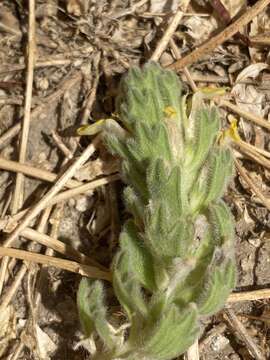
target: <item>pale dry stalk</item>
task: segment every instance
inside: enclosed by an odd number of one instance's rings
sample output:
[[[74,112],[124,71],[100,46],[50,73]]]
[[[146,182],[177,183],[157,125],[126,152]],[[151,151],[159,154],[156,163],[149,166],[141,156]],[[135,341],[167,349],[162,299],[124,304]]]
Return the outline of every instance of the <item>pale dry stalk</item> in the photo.
[[[226,309],[225,310],[225,316],[232,328],[241,339],[246,345],[249,351],[256,360],[266,360],[265,356],[262,353],[253,339],[248,333],[243,325],[237,317],[233,310],[228,308]]]
[[[21,222],[10,234],[7,238],[5,242],[5,246],[10,246],[20,234],[38,214],[45,208],[49,205],[49,203],[62,188],[66,185],[67,181],[71,179],[79,168],[85,163],[94,152],[96,148],[96,146],[100,140],[100,135],[98,135],[86,148],[82,153],[66,171],[55,183],[52,187],[43,197],[39,202],[32,207],[30,209],[23,218]]]
[[[47,206],[51,206],[64,201],[68,200],[81,194],[86,194],[91,191],[99,187],[118,180],[121,178],[118,174],[115,174],[86,183],[78,187],[62,192],[51,199],[47,205]],[[28,208],[21,211],[12,217],[5,219],[0,220],[0,230],[3,229],[7,232],[10,232],[9,228],[11,227],[13,229],[17,224],[19,220],[23,218],[30,209]]]
[[[30,262],[34,262],[42,264],[47,266],[51,266],[76,273],[77,273],[83,276],[92,278],[97,279],[101,279],[111,281],[111,273],[103,271],[93,266],[78,263],[74,261],[67,260],[45,255],[34,253],[28,251],[10,248],[0,247],[0,256],[7,256],[12,257]]]
[[[26,87],[25,96],[24,115],[22,125],[22,131],[20,140],[19,159],[19,163],[24,163],[26,159],[28,138],[30,125],[31,108],[32,98],[32,94],[34,74],[35,50],[35,0],[29,0],[28,3],[29,10],[28,27],[28,55],[27,64]],[[17,213],[23,203],[24,193],[24,179],[23,174],[17,173],[14,192],[11,207],[11,214]],[[5,258],[1,263],[0,272],[0,295],[1,295],[3,287],[5,276],[7,269],[9,259]]]
[[[169,25],[166,30],[163,36],[159,42],[154,52],[151,57],[152,62],[153,61],[158,61],[163,52],[165,51],[170,40],[177,28],[183,16],[183,12],[180,8],[175,14]]]
[[[198,61],[206,55],[211,53],[217,47],[229,39],[238,32],[253,19],[269,5],[270,0],[259,0],[249,9],[240,17],[234,22],[217,35],[212,38],[194,50],[189,54],[183,58],[178,60],[174,63],[168,66],[168,68],[178,71],[183,69],[186,66],[188,66]]]

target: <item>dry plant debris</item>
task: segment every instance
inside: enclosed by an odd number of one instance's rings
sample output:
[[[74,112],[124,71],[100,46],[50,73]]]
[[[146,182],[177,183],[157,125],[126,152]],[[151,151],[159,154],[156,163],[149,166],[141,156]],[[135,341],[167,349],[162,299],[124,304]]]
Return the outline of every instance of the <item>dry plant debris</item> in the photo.
[[[3,0],[0,5],[0,225],[1,232],[0,303],[1,330],[0,335],[0,356],[5,359],[84,359],[88,356],[78,345],[81,335],[75,303],[77,287],[81,276],[72,272],[111,279],[108,270],[117,246],[119,232],[128,215],[123,211],[122,196],[122,184],[119,180],[118,162],[107,153],[102,143],[95,139],[85,140],[75,136],[78,126],[111,116],[115,110],[114,101],[120,77],[132,66],[142,64],[153,58],[163,66],[179,70],[187,94],[206,87],[214,88],[227,87],[226,95],[214,99],[220,110],[224,128],[230,131],[237,171],[225,198],[235,216],[236,226],[238,281],[237,288],[229,299],[230,310],[204,322],[201,340],[185,354],[187,359],[268,359],[270,355],[269,339],[270,258],[269,225],[270,193],[269,179],[270,127],[270,109],[269,35],[270,29],[269,0],[248,1],[244,0],[183,0],[179,1],[133,0],[69,0],[62,2],[55,0]],[[121,311],[112,294],[107,301],[121,320]]]

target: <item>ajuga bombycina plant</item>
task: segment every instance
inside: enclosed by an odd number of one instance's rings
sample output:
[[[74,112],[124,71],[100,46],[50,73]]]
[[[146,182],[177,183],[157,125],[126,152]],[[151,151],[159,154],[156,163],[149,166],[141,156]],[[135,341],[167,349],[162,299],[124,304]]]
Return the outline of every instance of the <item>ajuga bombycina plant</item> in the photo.
[[[122,159],[122,172],[127,185],[124,194],[126,207],[132,216],[124,225],[120,238],[120,248],[113,262],[113,286],[115,294],[126,314],[127,322],[118,328],[108,321],[104,301],[104,289],[101,281],[82,280],[78,292],[79,316],[87,338],[85,343],[92,355],[91,359],[160,360],[169,360],[183,353],[200,334],[200,319],[221,309],[235,284],[234,243],[234,227],[231,213],[221,198],[233,171],[232,157],[229,149],[218,144],[217,139],[220,129],[220,122],[216,108],[205,106],[198,96],[188,117],[186,113],[184,99],[181,95],[181,85],[175,73],[161,68],[152,62],[142,68],[132,68],[122,80],[117,101],[117,112],[128,135],[124,137],[107,132],[106,139],[109,149]],[[97,341],[102,342],[102,347],[96,348]]]

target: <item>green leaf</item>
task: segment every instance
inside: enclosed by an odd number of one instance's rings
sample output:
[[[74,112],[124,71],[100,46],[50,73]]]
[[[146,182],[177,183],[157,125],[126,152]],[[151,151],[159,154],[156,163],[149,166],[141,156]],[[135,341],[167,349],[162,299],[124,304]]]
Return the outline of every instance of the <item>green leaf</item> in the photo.
[[[149,169],[147,173],[147,184],[149,189],[149,193],[152,200],[153,207],[160,206],[158,205],[166,202],[170,216],[167,221],[169,226],[175,223],[183,213],[187,214],[188,200],[187,195],[184,191],[182,181],[183,176],[182,176],[180,167],[178,166],[173,167],[170,171],[166,168],[164,162],[158,158],[149,165]]]
[[[154,197],[158,198],[161,191],[167,178],[168,174],[169,168],[165,166],[165,161],[161,158],[157,158],[150,162],[150,163],[147,169],[146,174],[147,185],[149,190],[149,194],[152,198]]]
[[[192,154],[190,160],[187,156],[186,163],[191,172],[195,171],[203,165],[211,148],[220,128],[220,123],[217,112],[215,108],[203,108],[197,111],[195,120],[194,125],[194,132],[193,137],[188,145],[189,149],[188,153]]]
[[[123,172],[126,178],[128,183],[132,184],[133,187],[135,191],[140,198],[141,202],[145,205],[147,205],[149,200],[149,196],[144,173],[143,175],[143,170],[133,165],[133,167],[128,161],[124,161],[122,166],[123,170]]]
[[[158,205],[154,203],[153,209],[149,208],[150,212],[149,212],[147,224],[145,232],[146,232],[145,241],[150,250],[157,259],[161,259],[168,260],[177,257],[185,257],[189,247],[190,247],[194,232],[193,224],[183,217],[179,217],[179,220],[172,224],[171,223],[171,219],[175,220],[175,215],[168,209],[165,201]]]
[[[139,235],[135,225],[132,221],[128,221],[125,225],[123,230],[121,234],[120,240],[121,248],[125,251],[129,258],[130,269],[136,278],[145,288],[149,290],[154,291],[156,287],[154,270],[153,261],[152,255],[148,251],[148,250],[143,243],[142,239]]]
[[[208,167],[209,167],[206,191],[206,197],[204,201],[204,206],[207,206],[213,201],[220,199],[223,194],[230,179],[232,172],[233,163],[230,149],[220,148],[215,148],[210,155]]]
[[[139,283],[136,279],[133,274],[130,270],[130,265],[129,258],[124,251],[120,251],[115,258],[113,276],[113,287],[116,295],[120,303],[125,310],[131,322],[135,314],[139,314],[142,318],[147,316],[147,309],[145,301],[142,294],[141,287]]]
[[[209,208],[209,221],[212,226],[217,245],[220,246],[224,243],[228,242],[228,245],[230,248],[235,236],[234,225],[233,219],[230,211],[226,204],[222,201],[218,201],[220,202],[216,204],[212,204]]]
[[[118,342],[112,331],[110,326],[106,319],[106,309],[104,303],[104,290],[101,281],[93,281],[87,278],[83,278],[80,283],[78,292],[77,297],[77,303],[79,314],[80,321],[84,332],[86,337],[90,337],[95,329],[107,348],[110,349],[114,349]]]
[[[212,315],[223,307],[228,297],[235,286],[236,280],[236,270],[234,261],[229,260],[226,265],[214,268],[209,268],[208,279],[206,278],[204,282],[204,289],[199,297],[197,301],[199,313],[202,315]]]
[[[127,210],[133,215],[134,219],[134,221],[138,226],[142,226],[143,222],[144,208],[144,204],[136,193],[133,188],[127,186],[124,190],[124,199],[126,206]]]
[[[142,342],[143,340],[141,352],[143,356],[149,356],[149,358],[159,360],[169,360],[182,354],[195,340],[199,333],[198,320],[198,314],[195,306],[191,306],[181,313],[179,311],[176,305],[172,304],[161,316],[160,320],[154,324],[149,324],[143,335]]]
[[[83,278],[80,283],[77,295],[77,303],[79,314],[80,321],[82,326],[83,330],[87,337],[91,335],[95,327],[93,319],[93,315],[99,308],[102,309],[103,305],[102,301],[103,295],[103,291],[101,283],[91,280],[87,278]]]

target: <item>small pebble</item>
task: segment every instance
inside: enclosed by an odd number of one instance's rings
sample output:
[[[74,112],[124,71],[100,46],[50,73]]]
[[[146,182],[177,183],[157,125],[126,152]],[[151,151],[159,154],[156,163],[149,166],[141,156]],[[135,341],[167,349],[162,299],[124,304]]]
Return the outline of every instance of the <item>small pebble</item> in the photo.
[[[215,336],[214,336],[211,342],[210,347],[213,351],[218,352],[219,352],[225,348],[229,343],[229,340],[224,336],[219,334]]]

